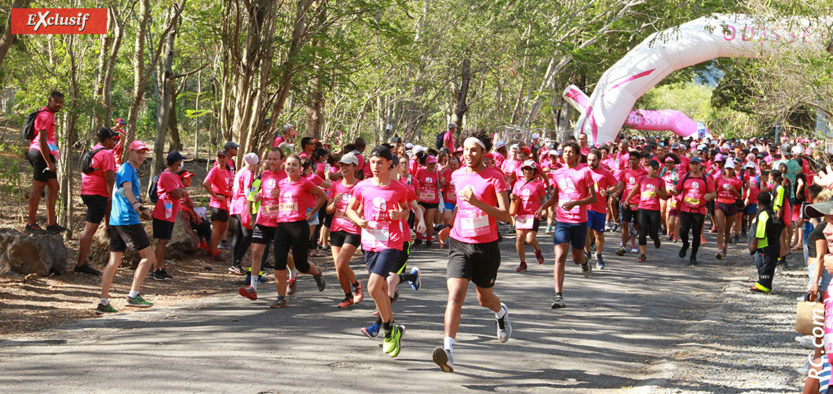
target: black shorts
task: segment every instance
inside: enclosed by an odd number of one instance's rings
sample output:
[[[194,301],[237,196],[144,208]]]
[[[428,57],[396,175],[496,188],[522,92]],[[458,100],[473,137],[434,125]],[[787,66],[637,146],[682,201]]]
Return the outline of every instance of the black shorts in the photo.
[[[357,248],[361,245],[361,234],[354,234],[344,231],[338,231],[332,232],[331,230],[330,235],[330,240],[331,246],[342,247],[346,243],[352,245]]]
[[[132,246],[136,251],[140,251],[146,248],[150,247],[151,243],[142,225],[140,224],[132,224],[134,225],[112,226],[109,227],[110,239],[110,252],[125,252],[128,243],[132,244]]]
[[[422,206],[423,208],[427,210],[430,209],[438,209],[439,205],[439,203],[432,203],[418,202],[418,205]]]
[[[81,195],[82,200],[87,207],[85,221],[90,223],[99,224],[101,223],[106,213],[109,202],[108,198],[98,195]]]
[[[229,222],[229,211],[227,210],[222,209],[214,207],[210,207],[211,219],[211,221]]]
[[[473,282],[478,286],[484,288],[489,288],[493,287],[501,261],[500,252],[498,241],[480,244],[474,244],[464,243],[452,238],[448,238],[449,249],[447,271],[447,278],[462,278],[467,279]]]
[[[620,207],[620,222],[627,222],[632,223],[637,225],[639,224],[638,219],[638,209],[631,209],[629,205],[623,204]]]
[[[392,270],[399,258],[401,251],[394,249],[385,249],[378,252],[366,251],[364,252],[365,256],[365,260],[369,274],[376,274],[386,278]]]
[[[153,239],[161,239],[170,240],[172,235],[172,231],[176,222],[172,222],[155,218],[153,218]]]
[[[256,224],[253,230],[251,242],[255,244],[267,245],[273,240],[277,227],[273,227],[267,226],[260,224]]]
[[[717,209],[723,212],[725,216],[726,217],[730,217],[734,216],[735,213],[737,213],[738,209],[737,205],[734,203],[717,203]]]
[[[410,250],[410,241],[406,240],[403,245],[403,249],[400,252],[399,257],[394,265],[391,269],[391,273],[392,272],[396,274],[401,274],[405,270],[409,256]]]
[[[27,154],[27,158],[33,169],[33,180],[46,183],[51,179],[57,179],[57,171],[55,172],[48,171],[48,166],[40,151],[36,149],[30,149]],[[55,158],[50,151],[49,158],[55,163]]]

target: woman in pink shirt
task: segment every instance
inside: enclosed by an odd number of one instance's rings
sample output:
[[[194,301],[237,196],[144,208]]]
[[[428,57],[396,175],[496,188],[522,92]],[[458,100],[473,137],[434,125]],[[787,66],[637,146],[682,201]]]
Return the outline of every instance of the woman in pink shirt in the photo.
[[[363,299],[363,288],[349,264],[352,257],[361,243],[361,229],[346,216],[347,207],[351,201],[351,194],[353,189],[358,182],[356,175],[358,168],[358,159],[353,153],[347,153],[342,156],[339,162],[342,176],[341,180],[336,182],[331,185],[328,198],[327,213],[334,214],[330,234],[330,243],[338,280],[345,295],[345,299],[338,304],[338,308],[345,308]]]
[[[638,207],[639,215],[639,242],[640,256],[637,262],[645,262],[647,249],[647,236],[650,236],[653,241],[656,248],[661,247],[661,242],[659,237],[660,221],[660,199],[667,199],[667,194],[663,179],[658,178],[659,164],[656,160],[650,160],[647,166],[648,174],[643,176],[639,179],[638,184],[630,193],[625,201],[630,201],[631,198],[638,197],[639,201]]]
[[[742,181],[738,179],[735,173],[735,165],[733,160],[727,160],[719,177],[715,177],[715,185],[717,193],[717,198],[715,208],[715,214],[717,233],[717,241],[718,251],[715,257],[719,260],[723,258],[727,252],[727,245],[734,220],[734,216],[738,211],[736,200],[741,198]]]
[[[524,177],[514,185],[511,196],[510,214],[515,218],[516,238],[516,249],[520,258],[520,264],[516,271],[524,272],[528,269],[525,260],[525,245],[533,246],[538,263],[543,265],[544,257],[536,237],[539,229],[540,219],[534,214],[544,202],[546,194],[546,188],[542,181],[536,179],[537,167],[535,161],[528,160],[521,165]]]
[[[244,156],[245,165],[241,170],[236,173],[233,183],[230,210],[230,222],[232,254],[232,264],[229,270],[230,273],[240,275],[245,274],[241,266],[243,259],[251,244],[252,229],[243,226],[242,215],[246,214],[247,204],[247,197],[253,182],[257,174],[259,159],[256,153],[249,153]]]
[[[220,237],[224,234],[228,227],[229,217],[229,202],[231,194],[231,187],[233,179],[231,172],[226,168],[227,154],[223,149],[217,152],[217,159],[214,166],[208,173],[203,183],[204,188],[211,195],[209,204],[213,229],[210,247],[210,252],[214,261],[223,261],[222,257],[219,253],[217,247]]]
[[[413,179],[413,185],[419,200],[418,204],[425,209],[425,219],[427,230],[423,237],[425,240],[425,246],[431,247],[434,230],[434,220],[439,204],[439,191],[445,187],[445,180],[440,177],[440,173],[437,169],[437,159],[433,156],[426,157],[426,167],[418,169]],[[419,246],[422,241],[419,234],[413,246]]]
[[[677,197],[672,196],[665,200],[661,200],[661,215],[663,223],[666,225],[667,232],[667,236],[666,240],[671,241],[678,232],[679,202]],[[680,160],[675,154],[666,154],[663,159],[664,165],[659,173],[659,177],[663,179],[666,190],[668,190],[674,186],[681,177],[682,172],[680,165]]]

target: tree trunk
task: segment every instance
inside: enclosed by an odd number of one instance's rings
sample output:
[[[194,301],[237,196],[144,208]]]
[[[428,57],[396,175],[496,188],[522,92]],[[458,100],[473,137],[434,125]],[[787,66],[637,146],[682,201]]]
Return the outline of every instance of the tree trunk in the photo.
[[[128,117],[127,126],[127,139],[123,142],[126,146],[135,139],[139,110],[143,99],[145,87],[145,65],[144,56],[147,25],[150,15],[150,7],[149,0],[139,0],[139,18],[135,37],[133,67],[134,75],[133,100]],[[123,150],[121,162],[125,164],[128,160],[128,149]]]
[[[113,113],[112,84],[114,69],[118,56],[120,47],[122,43],[124,34],[124,23],[121,15],[117,7],[110,7],[110,16],[114,24],[114,41],[111,46],[107,63],[106,69],[102,83],[102,98],[104,109],[103,121],[102,125],[109,124],[114,120]]]
[[[77,108],[80,98],[80,90],[78,84],[78,63],[76,53],[76,36],[68,35],[66,39],[68,40],[67,51],[70,59],[69,76],[71,105],[66,109],[63,134],[65,138],[64,143],[64,154],[61,158],[61,164],[59,173],[60,195],[60,211],[59,222],[68,229],[64,236],[67,240],[72,239],[73,231],[72,221],[73,215],[73,198],[72,177],[75,172],[73,149],[75,142],[75,129],[78,117]]]
[[[6,24],[2,36],[0,36],[0,66],[2,66],[6,55],[8,51],[11,47],[17,40],[16,35],[11,35],[11,22],[10,20],[11,12],[9,12],[9,16],[6,20]],[[29,0],[14,0],[10,8],[28,8]]]
[[[307,104],[305,110],[305,128],[304,135],[309,136],[316,139],[320,139],[322,120],[322,111],[324,103],[324,94],[319,76],[315,75],[310,80],[308,84],[309,89],[307,93]],[[317,67],[312,71],[317,74],[320,71]]]
[[[162,91],[159,105],[157,108],[157,116],[156,133],[153,153],[153,157],[149,179],[153,179],[161,170],[166,164],[163,157],[165,144],[167,137],[168,124],[170,115],[173,92],[173,73],[172,68],[174,53],[174,49],[179,15],[176,11],[176,4],[171,9],[172,27],[167,34],[166,39],[162,76]],[[150,181],[147,188],[150,188]]]
[[[467,98],[469,91],[470,83],[472,78],[470,66],[470,59],[466,58],[461,62],[460,75],[460,81],[459,88],[456,83],[452,83],[452,108],[451,121],[457,124],[458,133],[462,129],[463,125],[464,116],[468,110],[467,102]]]
[[[178,123],[176,105],[176,98],[178,94],[176,92],[171,95],[170,110],[168,118],[168,128],[171,137],[170,146],[170,151],[177,151],[181,152],[183,148],[178,127]],[[185,82],[184,80],[182,86],[184,86]]]

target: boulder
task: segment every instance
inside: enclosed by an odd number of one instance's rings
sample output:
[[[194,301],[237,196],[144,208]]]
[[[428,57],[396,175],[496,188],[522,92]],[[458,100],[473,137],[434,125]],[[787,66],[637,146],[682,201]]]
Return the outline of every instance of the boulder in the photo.
[[[166,259],[183,260],[193,257],[198,252],[198,237],[191,227],[183,213],[184,212],[180,212],[176,222],[172,233],[172,237],[166,248]],[[110,236],[103,223],[98,229],[93,239],[88,255],[92,262],[93,266],[100,267],[104,267],[107,263],[109,259],[109,254]],[[121,266],[128,266],[135,269],[141,259],[137,252],[130,243],[122,259]],[[156,246],[153,238],[152,221],[148,221],[144,225],[145,230],[151,241],[152,246]]]
[[[54,273],[59,274],[66,270],[68,254],[62,235],[58,234],[21,234],[13,229],[0,229],[0,272],[12,271],[22,274],[36,274],[40,276],[47,276]]]
[[[196,233],[192,228],[188,219],[184,212],[180,210],[172,232],[172,236],[166,247],[166,259],[183,260],[193,257],[198,250],[199,239]]]

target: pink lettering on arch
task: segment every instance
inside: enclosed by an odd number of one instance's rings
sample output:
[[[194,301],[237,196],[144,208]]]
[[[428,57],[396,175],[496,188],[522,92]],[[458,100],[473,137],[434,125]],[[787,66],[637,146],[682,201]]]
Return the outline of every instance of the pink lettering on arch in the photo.
[[[756,31],[753,27],[745,26],[744,27],[742,31],[742,41],[749,41],[753,39],[755,35]],[[747,36],[747,31],[748,31],[752,32]]]
[[[725,25],[723,31],[723,36],[724,40],[729,41],[735,40],[734,39],[736,35],[736,30],[734,26],[730,25]],[[731,36],[727,36],[727,32],[731,29]]]

